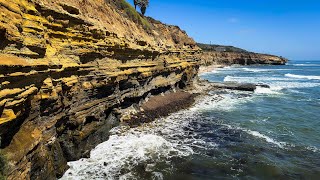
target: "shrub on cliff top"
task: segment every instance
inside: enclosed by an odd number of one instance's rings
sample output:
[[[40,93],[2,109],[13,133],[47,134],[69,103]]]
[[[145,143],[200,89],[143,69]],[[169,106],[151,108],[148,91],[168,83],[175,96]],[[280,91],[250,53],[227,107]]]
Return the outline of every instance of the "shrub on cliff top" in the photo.
[[[134,4],[135,8],[135,10],[138,5],[140,8],[141,13],[144,15],[145,15],[147,7],[149,6],[149,0],[134,0]]]
[[[149,5],[149,0],[140,0],[140,1],[138,5],[140,8],[140,10],[143,15],[144,16],[146,12],[146,10]]]
[[[123,12],[124,12],[124,16],[125,16],[129,19],[130,19],[134,22],[140,25],[146,30],[151,30],[151,25],[146,18],[142,17],[126,0],[116,0],[118,1],[110,0],[105,0],[107,3],[114,4],[117,8],[119,10]]]

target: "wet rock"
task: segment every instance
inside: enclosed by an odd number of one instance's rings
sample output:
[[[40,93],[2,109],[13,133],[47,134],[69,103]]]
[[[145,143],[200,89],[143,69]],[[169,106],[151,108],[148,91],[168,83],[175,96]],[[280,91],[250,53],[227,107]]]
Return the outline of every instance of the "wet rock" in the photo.
[[[247,91],[255,91],[257,87],[270,88],[270,86],[269,85],[261,84],[242,83],[232,82],[227,82],[225,83],[211,83],[211,85],[213,88],[228,89],[232,90]]]
[[[265,84],[257,84],[256,86],[264,88],[270,88],[270,86]]]

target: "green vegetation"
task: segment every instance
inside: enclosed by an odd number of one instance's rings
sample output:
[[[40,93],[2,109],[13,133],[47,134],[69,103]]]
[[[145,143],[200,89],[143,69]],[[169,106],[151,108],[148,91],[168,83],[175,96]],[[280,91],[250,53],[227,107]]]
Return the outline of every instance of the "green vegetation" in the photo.
[[[139,6],[140,8],[140,10],[143,15],[144,16],[146,12],[146,10],[149,5],[149,0],[134,0],[135,8],[137,7],[135,6]]]
[[[151,25],[148,21],[147,18],[143,17],[125,0],[116,0],[118,1],[110,0],[106,0],[108,3],[113,4],[118,8],[116,9],[123,11],[125,16],[130,19],[134,22],[138,24],[142,25],[145,30],[151,30]]]
[[[146,6],[141,6],[140,9],[142,14],[144,15],[146,12]]]
[[[136,10],[137,5],[139,4],[140,0],[134,0],[134,5]]]
[[[246,53],[249,52],[243,49],[232,46],[215,45],[213,45],[197,43],[197,44],[203,51],[207,51],[222,52],[233,52],[242,53]]]

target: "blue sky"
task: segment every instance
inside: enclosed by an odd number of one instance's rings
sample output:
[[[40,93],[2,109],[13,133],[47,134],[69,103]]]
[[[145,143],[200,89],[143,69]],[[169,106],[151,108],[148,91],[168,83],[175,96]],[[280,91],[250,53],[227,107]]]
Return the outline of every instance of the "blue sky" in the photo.
[[[165,23],[177,25],[183,29],[198,42],[215,44],[232,45],[252,51],[280,55],[284,56],[292,60],[320,60],[320,0],[219,0],[150,0],[150,6],[147,10],[146,14]],[[127,0],[131,3],[132,0]]]

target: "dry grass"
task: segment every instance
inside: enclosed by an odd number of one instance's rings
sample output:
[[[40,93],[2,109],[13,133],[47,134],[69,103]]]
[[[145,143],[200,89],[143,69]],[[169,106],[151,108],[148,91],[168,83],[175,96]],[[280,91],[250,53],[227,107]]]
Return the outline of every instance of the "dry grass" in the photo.
[[[113,1],[113,2],[118,9],[123,11],[125,16],[130,19],[134,22],[140,25],[146,30],[151,30],[151,25],[147,19],[148,18],[144,17],[140,14],[125,0],[119,0],[117,1]],[[106,0],[107,2],[111,0]]]
[[[4,173],[6,165],[5,160],[5,159],[1,153],[0,151],[0,180],[5,180]]]

